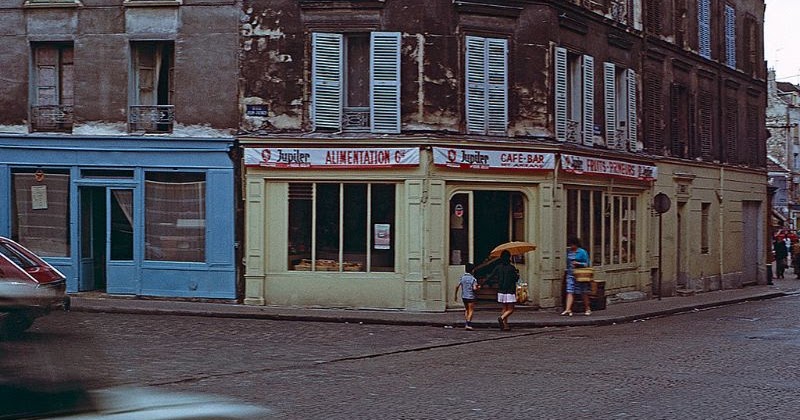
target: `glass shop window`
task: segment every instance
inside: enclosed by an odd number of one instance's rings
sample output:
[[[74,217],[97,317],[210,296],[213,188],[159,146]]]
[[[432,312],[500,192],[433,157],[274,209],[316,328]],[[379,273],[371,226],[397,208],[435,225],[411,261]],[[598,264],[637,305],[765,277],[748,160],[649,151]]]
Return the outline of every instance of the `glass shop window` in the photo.
[[[206,181],[204,173],[147,172],[145,179],[145,260],[157,261],[205,262],[206,236]]]
[[[589,254],[593,266],[628,264],[635,263],[637,250],[636,229],[637,197],[632,195],[616,194],[610,194],[604,191],[584,189],[567,189],[567,237],[575,236],[579,238],[582,246]]]
[[[11,235],[13,239],[42,257],[70,257],[70,225],[69,221],[70,209],[70,177],[69,170],[43,169],[25,169],[12,169],[12,217]]]
[[[394,258],[395,248],[394,232],[395,226],[395,184],[323,183],[289,183],[289,194],[288,269],[293,271],[374,272],[393,272],[395,264]]]

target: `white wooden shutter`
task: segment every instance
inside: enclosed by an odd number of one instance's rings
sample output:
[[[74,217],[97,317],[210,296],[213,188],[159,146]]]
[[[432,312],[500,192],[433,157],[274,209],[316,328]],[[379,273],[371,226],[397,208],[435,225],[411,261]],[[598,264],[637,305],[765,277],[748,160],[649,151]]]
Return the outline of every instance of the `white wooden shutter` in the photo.
[[[567,137],[567,49],[556,46],[554,55],[555,75],[555,96],[554,100],[555,104],[555,136],[558,141],[565,142]]]
[[[726,65],[735,69],[736,65],[736,24],[735,9],[729,5],[725,5],[725,36],[726,58]]]
[[[618,148],[616,132],[617,123],[616,106],[616,67],[614,63],[604,62],[604,81],[605,121],[606,147],[612,149]]]
[[[370,114],[371,131],[377,133],[400,133],[400,56],[401,34],[396,32],[372,32],[371,37],[370,62]]]
[[[343,55],[343,38],[342,34],[322,33],[312,33],[312,101],[311,114],[314,128],[327,128],[340,129],[342,117],[343,89],[342,81],[343,77],[342,65]]]
[[[505,135],[507,126],[507,40],[503,39],[493,39],[489,38],[487,42],[487,122],[488,134],[493,135]]]
[[[698,0],[698,26],[699,48],[699,54],[703,57],[709,59],[711,58],[710,8],[710,0]]]
[[[485,134],[486,130],[486,67],[485,63],[486,55],[486,39],[480,37],[466,36],[466,100],[467,132],[477,134]]]
[[[593,145],[594,121],[594,61],[592,56],[584,55],[583,58],[583,138],[583,144],[589,146]]]
[[[627,93],[627,103],[628,107],[627,112],[627,138],[629,145],[629,150],[634,152],[638,150],[638,131],[637,108],[637,81],[635,71],[631,69],[626,69]]]

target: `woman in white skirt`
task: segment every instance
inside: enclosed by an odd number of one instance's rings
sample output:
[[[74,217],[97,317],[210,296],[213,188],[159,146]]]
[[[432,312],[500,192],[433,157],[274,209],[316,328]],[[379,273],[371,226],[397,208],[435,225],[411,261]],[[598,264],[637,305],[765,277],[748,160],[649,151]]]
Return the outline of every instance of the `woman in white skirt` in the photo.
[[[502,311],[498,319],[499,326],[504,331],[510,331],[508,319],[513,312],[516,301],[516,285],[519,278],[518,270],[511,264],[509,251],[506,250],[501,253],[499,264],[495,266],[489,276],[490,279],[495,279],[498,283],[498,291],[497,298],[498,302],[502,304]]]

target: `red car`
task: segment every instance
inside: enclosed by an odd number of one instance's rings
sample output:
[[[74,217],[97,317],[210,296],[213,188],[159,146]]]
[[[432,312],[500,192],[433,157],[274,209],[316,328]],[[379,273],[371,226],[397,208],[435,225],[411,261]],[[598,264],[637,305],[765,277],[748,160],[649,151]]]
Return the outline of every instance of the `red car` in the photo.
[[[63,274],[29,250],[21,245],[7,238],[0,237],[0,336],[13,336],[21,333],[30,327],[36,318],[45,315],[55,309],[69,310],[70,299],[66,294],[66,280]]]

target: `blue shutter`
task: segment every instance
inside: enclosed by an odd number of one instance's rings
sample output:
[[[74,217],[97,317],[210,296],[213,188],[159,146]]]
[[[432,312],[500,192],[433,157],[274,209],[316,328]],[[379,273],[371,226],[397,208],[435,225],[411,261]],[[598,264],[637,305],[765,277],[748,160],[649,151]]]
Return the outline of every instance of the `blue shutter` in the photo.
[[[584,55],[583,60],[583,144],[589,146],[593,146],[594,124],[594,61],[592,56]]]
[[[474,134],[486,134],[486,104],[487,100],[486,87],[486,67],[485,63],[486,55],[486,39],[480,37],[466,36],[466,102],[467,132]]]
[[[699,48],[699,54],[703,57],[709,59],[711,58],[711,48],[710,7],[710,0],[698,0],[698,26]]]
[[[311,115],[314,128],[326,128],[341,129],[343,96],[343,74],[342,70],[343,64],[343,38],[342,34],[320,33],[312,33],[312,98]]]
[[[377,133],[400,133],[400,53],[401,37],[399,32],[372,32],[371,37],[370,63],[371,67],[370,76],[370,93],[371,131]]]
[[[732,68],[736,69],[736,24],[735,9],[727,4],[725,7],[725,36],[726,58],[726,65]]]
[[[505,135],[507,126],[507,40],[503,39],[490,39],[487,39],[487,114],[487,130],[489,135]]]
[[[564,48],[556,47],[554,52],[555,80],[554,86],[555,96],[554,100],[555,104],[555,136],[558,141],[565,142],[567,137],[567,50]]]
[[[635,71],[631,69],[626,69],[627,93],[627,103],[628,107],[627,112],[627,121],[628,127],[627,134],[628,136],[629,150],[633,152],[638,151],[638,130],[637,107],[637,80]]]
[[[617,126],[616,101],[617,96],[616,89],[616,67],[614,63],[604,62],[604,81],[605,123],[606,147],[612,149],[618,148],[616,130]]]

